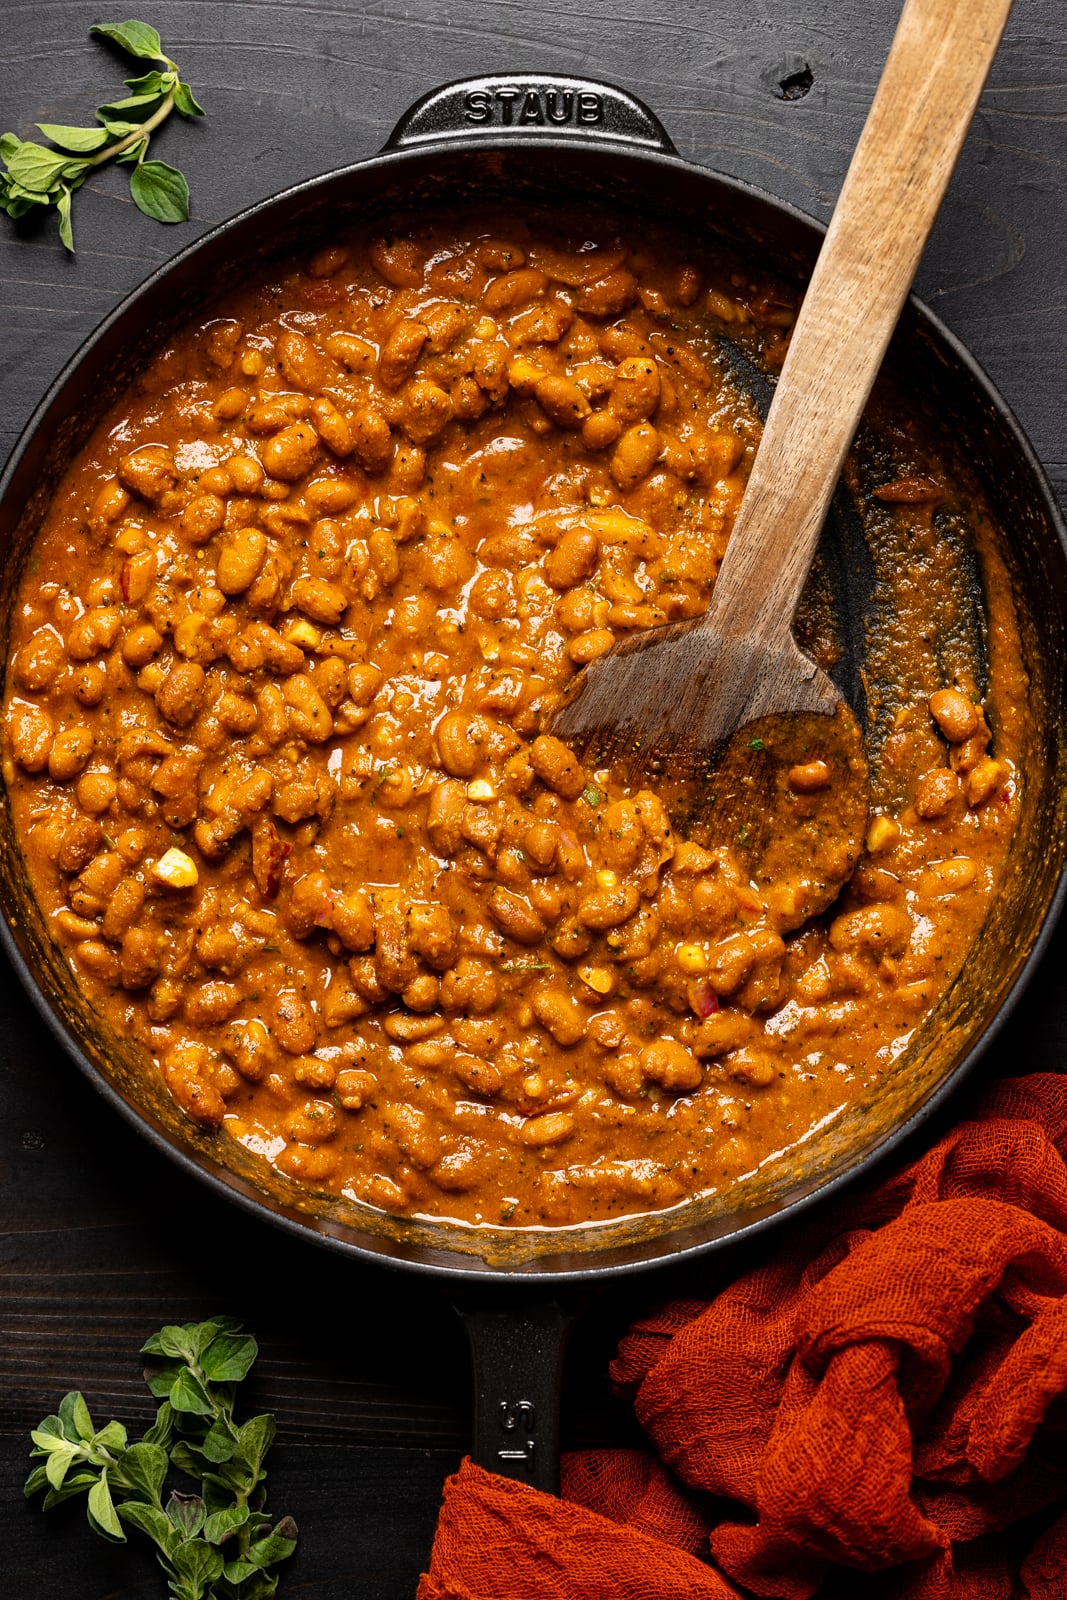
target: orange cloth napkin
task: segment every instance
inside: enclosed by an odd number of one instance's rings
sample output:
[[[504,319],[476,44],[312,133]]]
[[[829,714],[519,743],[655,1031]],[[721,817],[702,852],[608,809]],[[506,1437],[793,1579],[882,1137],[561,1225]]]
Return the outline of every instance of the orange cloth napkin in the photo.
[[[632,1402],[656,1454],[603,1450],[564,1457],[561,1500],[465,1463],[447,1483],[430,1564],[417,1600],[806,1600],[815,1595],[886,1600],[1067,1600],[1067,1514],[1043,1529],[1013,1573],[999,1531],[1067,1496],[1067,1078],[1042,1074],[999,1083],[981,1096],[970,1116],[919,1160],[874,1188],[839,1200],[816,1221],[787,1234],[773,1261],[746,1274],[710,1301],[675,1301],[633,1325],[612,1366],[613,1380]]]

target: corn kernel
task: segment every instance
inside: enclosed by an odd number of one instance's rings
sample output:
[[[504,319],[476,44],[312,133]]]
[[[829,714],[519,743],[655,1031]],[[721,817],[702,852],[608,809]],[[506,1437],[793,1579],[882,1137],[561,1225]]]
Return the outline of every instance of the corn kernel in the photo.
[[[582,981],[596,993],[602,995],[610,994],[614,986],[614,974],[609,967],[585,966],[578,969],[578,974]]]
[[[197,866],[189,856],[176,848],[171,847],[155,862],[151,870],[154,877],[161,883],[170,888],[177,889],[193,888],[197,885],[199,876]]]
[[[598,869],[595,875],[599,887],[603,889],[610,889],[616,887],[618,883],[618,875],[613,869]]]
[[[492,801],[496,798],[496,791],[492,784],[484,779],[474,779],[467,786],[467,798],[473,802],[484,803]]]
[[[491,317],[482,317],[476,324],[474,330],[475,336],[481,340],[488,340],[494,338],[497,332],[497,324]]]
[[[254,349],[246,352],[240,361],[240,367],[243,374],[249,377],[257,377],[261,375],[264,369],[265,363],[264,357],[260,351]]]
[[[302,649],[314,651],[318,649],[322,641],[321,631],[308,621],[300,619],[287,626],[283,635],[287,643],[294,644]]]
[[[867,833],[866,844],[867,850],[873,854],[886,852],[894,847],[899,840],[901,831],[897,822],[888,816],[878,815],[873,820]]]
[[[678,965],[684,972],[691,974],[699,974],[707,970],[708,962],[706,953],[699,944],[687,943],[678,946],[675,952],[675,958]]]

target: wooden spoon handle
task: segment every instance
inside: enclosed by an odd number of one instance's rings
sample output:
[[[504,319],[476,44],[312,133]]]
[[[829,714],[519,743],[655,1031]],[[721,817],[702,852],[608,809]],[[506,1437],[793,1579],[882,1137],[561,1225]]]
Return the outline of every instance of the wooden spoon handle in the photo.
[[[946,189],[1011,8],[1012,0],[906,0],[890,52],[803,302],[751,474],[705,620],[715,631],[780,640],[789,630],[833,490]]]

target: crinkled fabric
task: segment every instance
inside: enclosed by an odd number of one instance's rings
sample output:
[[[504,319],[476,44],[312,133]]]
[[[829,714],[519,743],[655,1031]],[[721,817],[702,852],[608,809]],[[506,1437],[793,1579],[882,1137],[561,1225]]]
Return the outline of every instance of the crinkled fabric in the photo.
[[[966,1119],[918,1161],[789,1235],[778,1254],[709,1301],[675,1301],[638,1322],[623,1340],[611,1373],[619,1392],[630,1397],[653,1452],[599,1450],[565,1457],[560,1500],[465,1463],[447,1485],[429,1570],[421,1581],[418,1600],[808,1600],[856,1594],[858,1572],[872,1600],[1067,1600],[1067,1516],[1050,1524],[1012,1570],[1003,1529],[1067,1497],[1067,1079],[1036,1074],[989,1089]]]

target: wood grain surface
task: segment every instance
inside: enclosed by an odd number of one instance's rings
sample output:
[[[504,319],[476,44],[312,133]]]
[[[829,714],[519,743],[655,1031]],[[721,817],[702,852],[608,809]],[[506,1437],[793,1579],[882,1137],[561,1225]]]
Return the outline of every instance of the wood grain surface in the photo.
[[[281,1592],[321,1600],[400,1600],[411,1595],[428,1551],[442,1481],[467,1444],[467,1363],[460,1327],[435,1286],[382,1269],[360,1268],[282,1235],[199,1189],[120,1122],[62,1057],[11,973],[0,964],[0,1528],[0,1594],[18,1600],[61,1591],[67,1600],[151,1600],[163,1587],[144,1550],[106,1548],[67,1507],[47,1519],[21,1501],[29,1429],[70,1386],[84,1389],[94,1409],[135,1423],[149,1414],[134,1352],[158,1323],[226,1311],[246,1318],[263,1347],[253,1400],[280,1417],[271,1506],[296,1516],[303,1537]],[[134,211],[124,172],[102,169],[75,198],[76,259],[65,257],[50,220],[0,231],[0,459],[4,459],[49,383],[101,317],[157,265],[211,224],[290,184],[376,150],[408,104],[448,78],[494,70],[574,71],[621,83],[649,101],[684,155],[750,181],[826,219],[869,105],[897,18],[890,0],[637,0],[149,0],[134,9],[157,27],[209,114],[202,125],[167,125],[153,151],[186,171],[194,198],[192,223],[165,229]],[[1061,0],[1018,0],[918,279],[918,290],[978,357],[1018,414],[1061,495],[1067,490],[1067,20]],[[0,126],[29,137],[34,121],[83,123],[123,76],[115,55],[87,37],[92,22],[113,19],[88,0],[6,0],[0,44]],[[605,1370],[617,1333],[651,1296],[708,1287],[724,1263],[620,1283],[581,1322],[568,1364],[564,1442],[633,1441],[635,1425],[611,1397]],[[1058,1067],[1067,1043],[1067,1002],[1060,979],[1067,943],[1061,932],[981,1072]]]

